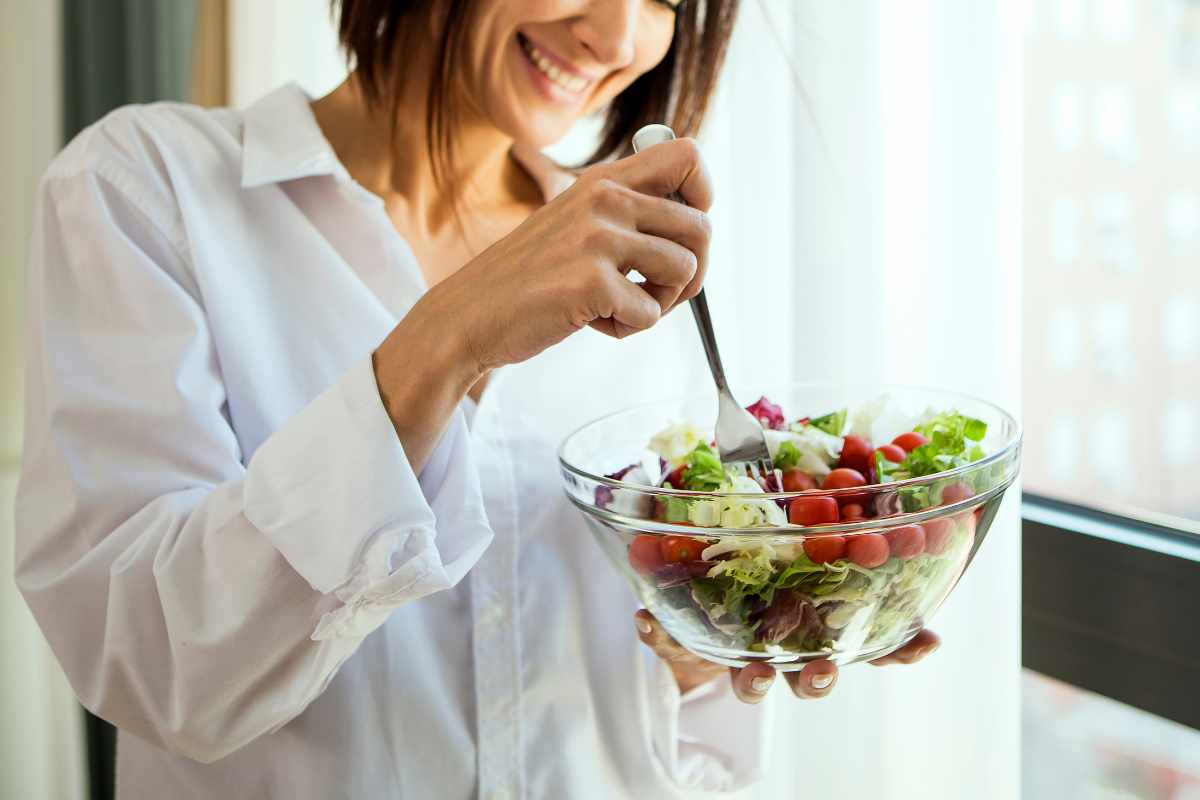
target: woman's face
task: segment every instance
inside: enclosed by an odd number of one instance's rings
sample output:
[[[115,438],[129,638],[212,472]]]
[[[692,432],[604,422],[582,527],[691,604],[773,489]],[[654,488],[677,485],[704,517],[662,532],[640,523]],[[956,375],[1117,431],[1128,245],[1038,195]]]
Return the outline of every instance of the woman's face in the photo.
[[[471,23],[465,84],[469,99],[500,130],[518,141],[541,148],[561,138],[576,120],[609,102],[636,79],[659,63],[671,46],[678,0],[479,0]]]

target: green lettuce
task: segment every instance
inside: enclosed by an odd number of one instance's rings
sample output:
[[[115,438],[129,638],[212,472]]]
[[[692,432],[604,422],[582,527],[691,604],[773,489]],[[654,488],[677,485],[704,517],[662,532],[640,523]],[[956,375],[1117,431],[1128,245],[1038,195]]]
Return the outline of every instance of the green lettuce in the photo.
[[[968,464],[983,458],[984,452],[979,443],[986,435],[987,424],[981,420],[965,416],[955,411],[948,411],[934,416],[922,423],[915,426],[914,430],[926,437],[929,441],[910,452],[902,463],[888,474],[893,480],[930,475]]]
[[[799,463],[802,455],[795,443],[789,440],[784,440],[780,444],[773,459],[773,464],[775,468],[786,471],[795,468]]]
[[[845,426],[848,413],[847,409],[844,408],[839,410],[815,419],[810,420],[809,425],[833,436],[842,436]]]
[[[726,480],[725,471],[718,456],[706,442],[700,442],[686,457],[687,466],[683,474],[684,489],[696,491],[716,491]]]

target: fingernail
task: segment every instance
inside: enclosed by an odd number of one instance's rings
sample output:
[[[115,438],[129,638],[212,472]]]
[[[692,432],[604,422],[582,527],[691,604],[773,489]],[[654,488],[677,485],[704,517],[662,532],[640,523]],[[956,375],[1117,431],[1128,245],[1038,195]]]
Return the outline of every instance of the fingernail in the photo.
[[[645,619],[638,616],[635,620],[636,628],[644,635],[649,635],[652,631],[652,625]]]
[[[768,677],[759,677],[751,680],[751,687],[754,692],[761,694],[766,692],[771,686],[773,682],[773,679]]]
[[[833,675],[829,674],[819,674],[813,676],[810,681],[811,685],[814,689],[821,690],[825,689],[831,685],[833,681]]]
[[[920,651],[920,656],[922,659],[931,654],[937,650],[940,644],[934,644],[928,646],[924,648]]]

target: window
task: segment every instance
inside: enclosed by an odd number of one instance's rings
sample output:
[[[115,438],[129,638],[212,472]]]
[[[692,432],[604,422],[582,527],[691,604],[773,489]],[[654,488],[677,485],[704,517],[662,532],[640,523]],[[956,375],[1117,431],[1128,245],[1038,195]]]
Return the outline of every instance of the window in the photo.
[[[1038,494],[1136,514],[1147,512],[1200,520],[1200,346],[1200,76],[1200,1],[1137,2],[1133,0],[1055,0],[1036,4],[1026,51],[1024,389],[1026,437],[1025,488]]]
[[[1023,401],[1025,426],[1022,637],[1023,641],[1023,797],[1090,797],[1180,800],[1200,798],[1200,701],[1192,683],[1200,667],[1200,636],[1191,634],[1200,597],[1200,364],[1200,3],[1195,0],[1051,0],[1035,3],[1025,52]]]

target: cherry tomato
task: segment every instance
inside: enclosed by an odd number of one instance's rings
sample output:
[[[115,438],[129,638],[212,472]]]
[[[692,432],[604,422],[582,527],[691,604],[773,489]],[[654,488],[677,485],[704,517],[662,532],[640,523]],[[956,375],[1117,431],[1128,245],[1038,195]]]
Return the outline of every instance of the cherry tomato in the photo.
[[[670,483],[674,489],[684,489],[683,474],[688,465],[685,463],[671,471],[666,478],[665,482]]]
[[[806,526],[827,523],[835,523],[839,521],[838,503],[833,497],[825,496],[799,496],[792,500],[789,506],[789,520],[792,524]]]
[[[893,463],[899,463],[905,460],[906,454],[906,450],[895,444],[888,444],[878,447],[875,452],[881,453],[886,461]]]
[[[841,518],[846,521],[864,519],[865,515],[863,506],[857,503],[847,503],[841,507]]]
[[[811,490],[817,488],[816,481],[811,476],[799,469],[790,469],[782,473],[782,483],[783,491],[788,492],[798,492]]]
[[[807,537],[803,540],[803,548],[805,553],[814,563],[821,564],[837,560],[845,557],[847,544],[845,536],[833,535],[823,535],[825,536]]]
[[[822,488],[827,489],[838,489],[864,486],[868,483],[861,472],[857,470],[849,468],[839,468],[831,471],[825,478],[822,483]]]
[[[705,546],[703,542],[688,536],[664,536],[660,541],[660,548],[662,556],[666,562],[679,563],[686,563],[699,559],[701,552]]]
[[[929,440],[924,436],[915,432],[906,432],[896,437],[892,443],[907,452],[911,452],[918,447],[928,443]]]
[[[892,555],[902,560],[908,560],[922,553],[925,547],[926,537],[924,529],[917,525],[904,525],[885,531],[883,535],[888,541]]]
[[[947,505],[968,499],[975,494],[964,482],[958,482],[942,488],[941,505]]]
[[[925,534],[925,551],[934,555],[939,555],[945,552],[950,538],[955,528],[954,522],[948,518],[943,517],[929,520],[921,524]]]
[[[659,537],[651,535],[639,535],[629,544],[628,555],[629,561],[634,570],[643,575],[651,575],[664,567],[666,563],[660,548]]]
[[[850,536],[847,545],[847,555],[849,559],[866,568],[872,568],[884,564],[888,559],[890,550],[887,540],[883,535],[876,533],[867,533]]]
[[[844,439],[838,466],[853,469],[862,474],[869,470],[871,454],[874,447],[865,439],[856,435],[848,435]]]

